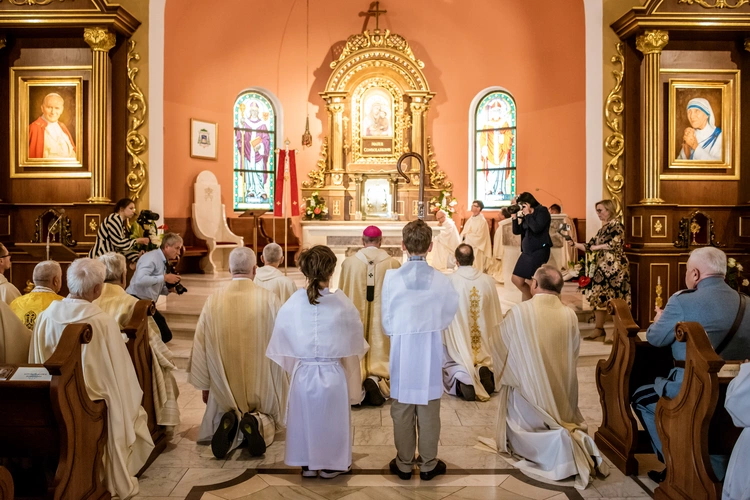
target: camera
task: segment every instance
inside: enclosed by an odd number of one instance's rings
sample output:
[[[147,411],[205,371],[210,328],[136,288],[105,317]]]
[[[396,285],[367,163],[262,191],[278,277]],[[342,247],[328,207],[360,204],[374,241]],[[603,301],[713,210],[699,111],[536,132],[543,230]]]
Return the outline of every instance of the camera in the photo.
[[[169,283],[166,283],[166,288],[170,289],[174,288],[176,294],[181,295],[189,291],[187,288],[179,282],[173,284]],[[167,262],[166,267],[166,274],[177,274],[175,271],[175,266],[172,262]]]
[[[138,225],[144,226],[150,224],[154,222],[160,218],[159,214],[146,209],[145,209],[140,212],[137,221]]]
[[[522,206],[519,204],[513,204],[507,207],[508,211],[511,215],[519,212],[522,210]]]

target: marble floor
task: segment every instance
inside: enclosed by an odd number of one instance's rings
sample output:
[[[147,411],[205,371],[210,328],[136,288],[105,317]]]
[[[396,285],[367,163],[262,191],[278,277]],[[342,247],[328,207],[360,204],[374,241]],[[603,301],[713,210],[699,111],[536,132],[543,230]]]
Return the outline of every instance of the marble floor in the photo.
[[[209,446],[196,443],[197,431],[205,409],[200,393],[187,382],[186,368],[192,345],[190,338],[176,338],[168,344],[177,358],[178,369],[176,376],[180,390],[181,425],[176,428],[167,448],[141,477],[139,499],[182,499],[195,500],[240,499],[345,499],[349,500],[432,499],[482,499],[649,498],[655,485],[644,474],[656,465],[642,460],[643,469],[638,477],[626,477],[612,466],[608,477],[597,477],[587,489],[578,492],[568,484],[547,484],[532,480],[515,469],[501,456],[480,448],[478,437],[494,437],[497,396],[486,402],[467,402],[445,394],[441,401],[441,433],[438,456],[448,464],[449,474],[424,483],[415,477],[410,481],[402,481],[387,473],[388,464],[395,455],[392,425],[388,403],[382,408],[363,407],[352,409],[353,445],[353,472],[333,479],[302,479],[297,468],[289,468],[284,463],[284,434],[280,433],[262,458],[253,458],[241,447],[222,460],[214,459]],[[600,341],[584,341],[578,364],[580,409],[588,424],[588,431],[592,436],[601,420],[601,411],[594,381],[595,363],[609,354],[609,348]],[[227,276],[211,281],[202,276],[187,280],[189,286],[191,298],[185,301],[185,310],[198,308],[199,295],[207,296]],[[573,308],[581,301],[574,287],[566,286],[564,301]],[[182,309],[178,300],[159,306],[165,311]],[[503,301],[504,309],[512,305],[512,301]],[[586,329],[592,326],[584,322],[580,328]],[[294,278],[301,283],[301,275]],[[501,284],[498,290],[504,296]]]

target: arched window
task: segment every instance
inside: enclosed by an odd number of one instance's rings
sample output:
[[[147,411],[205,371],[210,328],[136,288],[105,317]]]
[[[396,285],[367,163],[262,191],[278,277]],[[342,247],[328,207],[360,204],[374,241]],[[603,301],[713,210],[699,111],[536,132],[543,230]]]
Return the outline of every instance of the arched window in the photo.
[[[274,197],[276,132],[277,128],[277,113],[273,97],[255,90],[249,90],[241,93],[235,101],[233,114],[234,128],[234,160],[233,203],[235,211],[265,209],[271,211]]]
[[[486,208],[498,208],[509,205],[511,200],[516,194],[516,104],[511,94],[503,90],[492,89],[479,94],[474,101],[473,116],[473,139],[474,145],[470,161],[472,177],[469,185],[474,189],[470,194],[473,199],[482,200]]]

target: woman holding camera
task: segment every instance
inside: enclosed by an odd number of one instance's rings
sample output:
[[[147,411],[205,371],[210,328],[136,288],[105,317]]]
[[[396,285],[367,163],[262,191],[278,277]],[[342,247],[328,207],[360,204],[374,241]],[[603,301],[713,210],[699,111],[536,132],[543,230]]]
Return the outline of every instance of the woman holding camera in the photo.
[[[136,262],[140,253],[133,249],[135,244],[147,245],[150,240],[146,237],[133,239],[129,237],[126,228],[126,221],[130,220],[135,214],[136,210],[134,201],[128,198],[123,198],[117,202],[114,208],[114,212],[104,219],[97,230],[96,241],[88,256],[91,258],[96,258],[109,252],[113,252],[122,253],[130,263]]]
[[[547,208],[543,206],[529,192],[523,192],[516,198],[516,203],[520,209],[511,215],[513,234],[521,235],[521,254],[513,271],[512,282],[521,292],[523,301],[531,299],[530,287],[527,281],[531,279],[538,268],[548,261],[552,244],[549,232],[551,217]]]
[[[593,260],[585,271],[587,276],[591,279],[591,286],[584,290],[584,294],[595,311],[595,328],[592,336],[585,337],[592,339],[605,335],[604,324],[606,316],[606,306],[608,301],[613,298],[623,298],[629,305],[631,301],[631,289],[629,279],[629,264],[627,258],[624,254],[624,228],[621,222],[617,219],[615,206],[611,200],[602,200],[595,205],[597,215],[602,223],[602,227],[588,243],[577,243],[570,240],[569,244],[589,254],[589,259]],[[611,343],[611,338],[605,338],[605,342]]]

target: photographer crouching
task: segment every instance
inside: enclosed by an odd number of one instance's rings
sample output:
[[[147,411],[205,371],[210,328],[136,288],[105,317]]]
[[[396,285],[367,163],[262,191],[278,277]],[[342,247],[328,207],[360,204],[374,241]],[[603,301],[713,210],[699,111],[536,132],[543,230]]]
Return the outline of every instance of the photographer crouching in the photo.
[[[179,256],[183,241],[181,237],[174,233],[166,233],[162,239],[160,248],[145,253],[138,259],[135,273],[126,291],[137,298],[151,300],[156,303],[160,295],[167,295],[173,292],[180,294],[187,290],[179,284],[180,276],[174,273],[169,261],[175,259]],[[153,317],[160,331],[163,342],[168,343],[172,338],[172,334],[162,314],[157,310]]]

